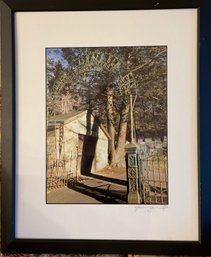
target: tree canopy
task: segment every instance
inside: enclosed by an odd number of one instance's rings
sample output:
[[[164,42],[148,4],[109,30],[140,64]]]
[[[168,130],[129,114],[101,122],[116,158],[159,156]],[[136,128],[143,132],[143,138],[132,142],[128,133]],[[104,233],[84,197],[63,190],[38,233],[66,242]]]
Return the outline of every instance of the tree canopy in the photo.
[[[106,127],[111,137],[109,146],[111,154],[111,163],[118,163],[117,158],[123,155],[123,149],[126,140],[130,140],[129,105],[130,94],[136,99],[134,106],[134,120],[137,139],[141,136],[163,136],[167,134],[167,46],[135,46],[133,47],[95,47],[47,49],[47,108],[49,116],[69,112],[73,110],[88,110],[95,113]]]

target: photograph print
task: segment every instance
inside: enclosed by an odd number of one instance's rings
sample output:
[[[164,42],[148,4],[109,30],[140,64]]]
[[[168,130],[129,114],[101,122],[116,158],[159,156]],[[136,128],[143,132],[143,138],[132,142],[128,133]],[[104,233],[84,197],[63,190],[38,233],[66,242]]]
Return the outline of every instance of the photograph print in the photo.
[[[46,48],[46,177],[46,203],[51,204],[121,204],[168,205],[168,160],[167,115],[167,46],[153,46],[93,47]]]

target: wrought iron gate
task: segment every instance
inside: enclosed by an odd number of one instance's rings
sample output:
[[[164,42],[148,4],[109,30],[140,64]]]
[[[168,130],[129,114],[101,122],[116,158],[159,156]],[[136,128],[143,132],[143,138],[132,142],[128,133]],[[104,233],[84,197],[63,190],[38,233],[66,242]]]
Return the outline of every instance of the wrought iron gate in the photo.
[[[47,175],[46,182],[47,192],[63,187],[67,186],[68,182],[73,178],[72,166],[73,158],[77,158],[71,153],[67,155],[65,152],[64,132],[64,128],[62,124],[55,124],[53,125],[51,130],[53,135],[50,141],[50,138],[47,145]]]
[[[55,158],[55,160],[48,162],[47,179],[47,190],[48,192],[52,190],[67,186],[68,182],[72,177],[72,173],[67,170],[65,166],[65,160],[56,160]]]
[[[140,173],[139,177],[140,181],[139,180],[140,190],[140,194],[142,201],[142,203],[147,204],[168,204],[168,171],[167,156],[163,155],[153,155],[144,158],[140,158],[140,167],[139,171]]]
[[[148,147],[141,149],[140,145],[133,143],[125,146],[126,154],[126,164],[128,179],[128,203],[133,204],[168,204],[168,171],[167,152],[167,148],[162,146],[162,147],[153,148],[146,145]]]

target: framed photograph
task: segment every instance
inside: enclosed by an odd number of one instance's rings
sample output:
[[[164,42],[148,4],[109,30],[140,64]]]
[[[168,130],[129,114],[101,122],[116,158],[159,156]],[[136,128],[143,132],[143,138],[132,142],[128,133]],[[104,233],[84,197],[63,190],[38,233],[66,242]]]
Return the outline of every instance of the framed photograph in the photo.
[[[167,46],[157,45],[159,46],[129,46],[47,48],[46,53],[46,84],[47,124],[46,128],[47,150],[46,191],[47,203],[69,203],[92,204],[96,203],[113,204],[155,204],[164,205],[168,204],[167,124]],[[138,148],[140,163],[137,168],[137,175],[140,171],[140,178],[139,200],[128,199],[127,189],[132,189],[130,183],[135,180],[130,173],[126,171],[132,169],[126,166],[125,155],[132,145]]]
[[[210,4],[205,0],[200,6],[199,1],[177,1],[170,3],[163,1],[134,1],[130,3],[126,1],[104,1],[100,3],[94,0],[86,1],[25,1],[1,0],[1,20],[2,98],[2,248],[3,252],[99,253],[183,255],[207,255],[211,254],[209,217],[211,206],[209,200],[210,191],[209,157],[211,148],[209,141],[210,108],[209,93],[210,37],[208,29]]]

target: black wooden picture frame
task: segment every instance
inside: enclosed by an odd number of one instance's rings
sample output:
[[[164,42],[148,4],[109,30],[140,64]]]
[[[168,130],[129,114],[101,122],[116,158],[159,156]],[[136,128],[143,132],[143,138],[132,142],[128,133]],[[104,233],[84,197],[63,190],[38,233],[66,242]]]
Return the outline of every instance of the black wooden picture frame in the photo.
[[[198,0],[181,0],[173,1],[163,0],[159,1],[149,0],[136,0],[132,1],[122,0],[113,1],[109,0],[98,1],[94,0],[85,1],[85,0],[72,1],[64,0],[1,0],[1,32],[2,36],[1,41],[2,77],[2,187],[2,252],[16,252],[57,253],[84,253],[89,254],[110,253],[131,254],[129,253],[144,254],[167,255],[211,255],[211,203],[210,199],[211,193],[211,166],[210,162],[211,150],[211,140],[209,140],[211,131],[211,103],[210,99],[211,91],[211,75],[210,71],[211,63],[211,33],[209,26],[211,19],[211,3],[207,0],[202,0],[200,4]],[[16,165],[15,154],[15,131],[16,127],[15,104],[15,74],[14,33],[14,13],[18,11],[26,12],[47,11],[74,11],[78,10],[82,11],[95,10],[128,10],[151,9],[176,9],[179,8],[198,8],[199,22],[199,51],[200,61],[198,61],[199,68],[198,85],[198,94],[200,101],[198,106],[199,116],[198,114],[199,140],[199,162],[200,175],[199,182],[200,203],[199,214],[200,238],[199,242],[177,241],[150,241],[128,240],[76,240],[26,239],[19,239],[15,238],[15,181],[16,177],[15,170]]]

